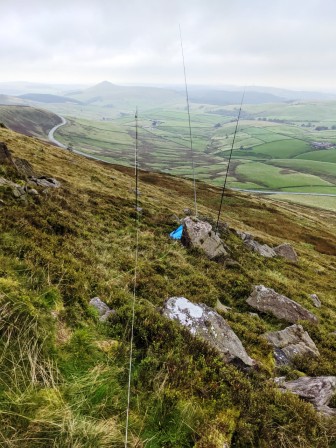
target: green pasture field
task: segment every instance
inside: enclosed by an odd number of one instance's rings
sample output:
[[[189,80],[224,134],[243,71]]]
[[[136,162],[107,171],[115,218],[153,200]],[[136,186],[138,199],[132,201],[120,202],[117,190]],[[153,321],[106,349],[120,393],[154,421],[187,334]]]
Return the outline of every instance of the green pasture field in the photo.
[[[235,140],[228,186],[236,188],[282,190],[323,193],[334,193],[336,183],[336,149],[320,150],[313,150],[312,142],[336,142],[336,130],[316,131],[314,127],[323,123],[331,127],[334,123],[331,117],[336,109],[336,102],[264,105],[244,105],[243,110],[256,118],[240,120]],[[167,172],[178,176],[191,177],[192,171],[188,117],[185,105],[180,104],[175,106],[139,111],[138,132],[139,163],[143,169]],[[103,117],[104,108],[96,106],[88,106],[87,118],[76,118],[68,115],[68,125],[60,128],[55,137],[65,144],[71,143],[75,149],[91,154],[104,160],[127,165],[134,165],[135,129],[135,122],[133,113]],[[224,180],[228,160],[233,141],[236,124],[233,116],[225,116],[215,113],[217,108],[207,105],[191,105],[191,119],[195,172],[197,179],[216,185],[221,185]],[[269,119],[291,120],[291,122],[277,123]],[[227,109],[238,113],[237,106],[228,106]],[[323,122],[326,118],[329,112],[329,122]]]
[[[274,160],[269,163],[278,167],[282,167],[291,169],[319,176],[325,176],[332,177],[336,183],[336,163],[331,163],[312,160],[296,159],[283,159],[278,160]]]
[[[295,188],[295,191],[306,191],[307,187],[320,188],[326,186],[332,186],[331,183],[313,175],[301,173],[296,171],[291,171],[287,173],[288,170],[284,170],[280,168],[259,162],[248,162],[237,166],[235,173],[238,180],[242,180],[251,181],[270,190],[280,190],[286,188]]]
[[[327,150],[313,151],[309,152],[302,155],[297,156],[297,159],[313,160],[331,163],[336,163],[336,148],[332,148]]]
[[[312,207],[328,210],[336,212],[336,197],[314,196],[293,195],[287,194],[289,195],[271,195],[267,198],[271,198],[277,201],[282,201],[294,203],[302,205],[306,205]]]

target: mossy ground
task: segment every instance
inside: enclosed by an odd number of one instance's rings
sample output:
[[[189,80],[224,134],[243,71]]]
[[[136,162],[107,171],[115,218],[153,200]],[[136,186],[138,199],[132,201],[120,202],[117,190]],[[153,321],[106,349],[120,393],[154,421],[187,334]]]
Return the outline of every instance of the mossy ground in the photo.
[[[251,232],[261,241],[271,244],[290,242],[297,250],[301,261],[296,266],[279,259],[265,259],[247,250],[233,233],[226,237],[233,258],[240,264],[231,268],[210,261],[197,251],[189,251],[167,236],[177,226],[174,215],[183,216],[182,209],[192,206],[192,185],[189,181],[156,173],[140,172],[142,214],[140,226],[139,259],[135,316],[134,362],[130,422],[130,447],[222,447],[227,440],[235,447],[335,447],[336,433],[335,421],[322,419],[311,406],[292,395],[280,393],[273,385],[272,377],[276,375],[271,350],[261,336],[265,331],[285,328],[286,324],[264,315],[260,318],[250,315],[246,300],[254,284],[262,283],[294,299],[318,316],[320,323],[316,326],[303,323],[316,343],[321,354],[318,362],[307,359],[297,361],[296,369],[281,372],[291,377],[302,374],[317,375],[336,375],[335,324],[336,217],[332,213],[231,193],[227,195],[222,219],[232,227]],[[5,141],[14,156],[27,159],[38,173],[54,177],[62,183],[61,189],[49,189],[23,203],[13,198],[4,187],[1,191],[0,312],[1,351],[0,390],[0,447],[122,447],[126,406],[130,323],[134,270],[135,223],[133,170],[91,161],[5,129],[0,129],[0,140]],[[225,364],[209,347],[161,315],[158,310],[168,296],[182,295],[193,301],[215,306],[217,300],[233,308],[225,317],[259,366],[254,372],[245,373]],[[219,189],[198,182],[199,213],[215,220],[220,197]],[[101,324],[88,302],[96,295],[117,311],[107,325]],[[0,173],[20,183],[25,181],[3,165]],[[310,293],[317,293],[323,303],[320,309],[313,308]]]

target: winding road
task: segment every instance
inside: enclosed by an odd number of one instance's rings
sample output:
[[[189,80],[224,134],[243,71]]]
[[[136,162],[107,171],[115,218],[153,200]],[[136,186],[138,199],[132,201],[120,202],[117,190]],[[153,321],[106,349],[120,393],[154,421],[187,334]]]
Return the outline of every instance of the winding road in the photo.
[[[59,115],[56,115],[61,119],[61,123],[55,126],[49,131],[48,136],[49,141],[54,144],[64,149],[68,149],[68,147],[60,142],[54,138],[54,134],[56,130],[63,126],[67,124],[67,120],[63,117]],[[88,158],[99,161],[103,160],[99,158],[85,153],[74,149],[71,151],[77,154],[82,155]]]
[[[61,123],[55,126],[49,131],[48,136],[49,141],[62,148],[66,149],[67,147],[58,141],[54,138],[54,132],[62,126],[65,126],[63,125],[67,124],[67,120],[64,117],[57,115],[61,120]]]

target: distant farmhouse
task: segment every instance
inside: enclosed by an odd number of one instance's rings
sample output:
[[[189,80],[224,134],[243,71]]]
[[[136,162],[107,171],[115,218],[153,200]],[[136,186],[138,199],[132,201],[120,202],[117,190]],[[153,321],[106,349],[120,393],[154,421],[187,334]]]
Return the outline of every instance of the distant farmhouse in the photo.
[[[328,142],[312,142],[312,147],[317,150],[321,150],[333,148],[335,145],[334,143]]]

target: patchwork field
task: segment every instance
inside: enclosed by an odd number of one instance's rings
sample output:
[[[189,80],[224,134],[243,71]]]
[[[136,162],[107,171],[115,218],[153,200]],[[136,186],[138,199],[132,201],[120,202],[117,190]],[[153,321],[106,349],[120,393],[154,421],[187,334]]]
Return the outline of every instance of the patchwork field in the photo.
[[[191,105],[193,150],[196,178],[217,185],[222,185],[226,173],[228,160],[232,144],[234,148],[228,181],[229,187],[253,190],[270,190],[309,193],[336,194],[336,146],[336,129],[332,129],[332,121],[325,122],[327,115],[326,107],[336,108],[335,102],[316,104],[315,110],[312,104],[292,105],[283,104],[271,105],[244,106],[243,115],[249,114],[249,118],[240,120],[237,133],[233,144],[236,121],[233,114],[238,112],[237,107],[229,107],[225,110],[207,105]],[[139,158],[141,167],[148,170],[155,170],[187,177],[192,177],[192,168],[188,119],[185,106],[178,106],[140,111],[138,132]],[[134,160],[135,119],[130,113],[115,118],[95,120],[68,118],[69,124],[58,131],[57,138],[64,144],[70,143],[78,150],[110,162],[132,165]],[[313,109],[317,112],[314,123],[310,123]],[[300,123],[289,120],[298,119],[300,114]],[[321,126],[328,129],[317,130]],[[323,145],[329,145],[328,149],[324,149]],[[316,143],[323,144],[320,148]]]
[[[244,105],[236,135],[235,132],[239,106],[217,106],[206,104],[191,104],[191,118],[194,166],[197,179],[219,186],[223,183],[232,146],[233,150],[228,180],[229,187],[247,190],[331,194],[336,194],[336,122],[333,118],[336,107],[336,101],[299,103],[293,101],[287,103]],[[70,103],[50,104],[43,106],[67,119],[67,124],[56,131],[55,138],[67,146],[71,145],[75,150],[108,162],[129,166],[134,165],[135,129],[135,109],[98,100],[96,95],[94,103]],[[192,177],[192,157],[187,112],[183,96],[176,95],[170,102],[168,92],[164,92],[162,107],[152,107],[153,91],[146,101],[142,100],[138,116],[138,137],[139,161],[141,169],[158,171],[185,177]],[[31,107],[21,107],[23,113],[13,115],[14,106],[3,106],[0,111],[0,121],[10,125],[8,116],[12,116],[14,130],[17,122],[19,117],[21,122]],[[57,116],[46,111],[46,118],[53,126]],[[25,119],[25,128],[36,114],[36,110]],[[46,134],[45,120],[37,117],[44,127],[38,132]]]

